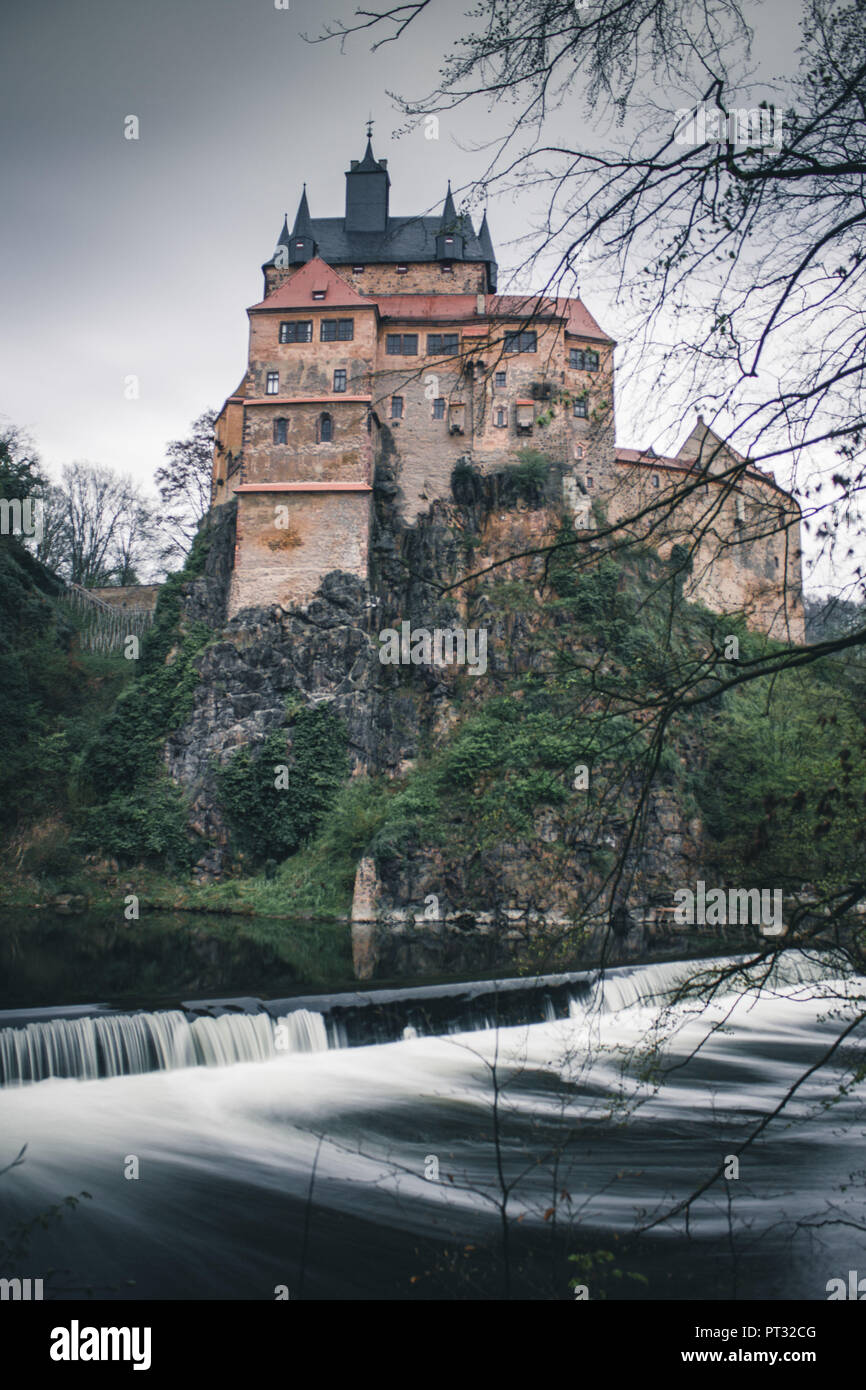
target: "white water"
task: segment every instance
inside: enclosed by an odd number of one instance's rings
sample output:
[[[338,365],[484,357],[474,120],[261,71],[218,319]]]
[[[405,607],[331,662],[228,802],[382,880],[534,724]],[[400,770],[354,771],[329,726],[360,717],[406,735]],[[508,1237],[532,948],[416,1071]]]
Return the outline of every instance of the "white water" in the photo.
[[[690,1005],[677,1006],[667,1057],[673,1069],[654,1090],[623,1063],[654,1032],[662,1001],[693,966],[663,965],[610,972],[591,998],[575,1001],[569,1020],[329,1051],[321,1015],[288,1016],[285,1045],[277,1051],[270,1019],[232,1015],[177,1025],[178,1015],[142,1015],[139,1051],[132,1057],[131,1030],[122,1029],[115,1065],[151,1055],[153,1020],[158,1017],[165,1067],[150,1074],[46,1082],[0,1092],[0,1168],[26,1143],[26,1162],[3,1178],[4,1217],[0,1229],[85,1188],[93,1197],[40,1237],[33,1274],[55,1265],[72,1271],[70,1281],[117,1285],[119,1297],[273,1298],[273,1285],[297,1281],[303,1212],[316,1159],[315,1216],[308,1259],[317,1297],[365,1297],[386,1259],[371,1233],[354,1252],[328,1239],[327,1220],[338,1217],[368,1223],[366,1230],[471,1241],[488,1239],[496,1217],[482,1194],[495,1192],[489,1068],[494,1059],[509,1082],[501,1113],[507,1169],[526,1173],[511,1197],[511,1219],[546,1232],[542,1215],[551,1198],[548,1168],[526,1163],[564,1125],[578,1137],[562,1161],[556,1182],[571,1193],[581,1227],[627,1233],[643,1211],[661,1209],[700,1182],[825,1050],[838,1030],[839,1000],[862,996],[866,981],[840,982],[818,961],[793,958],[759,999],[736,982],[700,1014]],[[844,1228],[821,1230],[818,1246],[785,1245],[790,1220],[822,1215],[831,1200],[844,1215],[863,1221],[861,1190],[849,1178],[862,1164],[858,1102],[846,1096],[827,1116],[822,1109],[835,1077],[822,1072],[809,1079],[785,1114],[751,1151],[736,1189],[737,1216],[762,1258],[776,1249],[762,1230],[780,1228],[776,1280],[749,1296],[822,1298],[826,1279],[857,1265],[856,1236]],[[724,1190],[705,1199],[692,1224],[694,1236],[725,1233]],[[57,1030],[71,1049],[57,1058],[93,1065],[92,1032]],[[124,1181],[124,1165],[131,1154],[141,1163],[140,1181]],[[439,1182],[424,1178],[431,1153],[443,1164]],[[137,1280],[134,1294],[122,1290],[128,1277]]]
[[[60,1078],[94,1079],[197,1066],[217,1067],[242,1062],[265,1061],[278,1051],[305,1052],[327,1049],[328,1042],[323,1015],[301,1009],[274,1023],[267,1014],[227,1014],[216,1018],[204,1017],[189,1021],[180,1011],[87,1017],[28,1023],[24,1028],[0,1028],[0,1085]]]
[[[59,1077],[87,1080],[198,1066],[216,1067],[270,1059],[278,1052],[311,1052],[346,1046],[345,1031],[340,1023],[331,1026],[330,1040],[323,1015],[301,1008],[274,1022],[267,1013],[232,1013],[189,1021],[181,1011],[98,1016],[31,1022],[22,1027],[0,1027],[0,1086]],[[569,1011],[573,1018],[620,1011],[642,1004],[664,1005],[684,982],[718,971],[720,965],[735,966],[735,961],[678,962],[617,968],[598,976],[590,992],[572,995]],[[799,952],[785,954],[760,985],[765,994],[780,990],[792,998],[797,986],[815,987],[835,973],[826,956],[808,957]],[[446,1030],[450,1035],[496,1028],[496,1020],[487,1009],[467,1006],[460,1021],[451,1021]],[[556,1015],[550,998],[542,1000],[538,1021],[554,1022]],[[733,982],[741,994],[754,987],[754,975],[743,974]],[[405,1041],[419,1036],[415,1027],[409,1024],[401,1033]],[[515,994],[504,991],[500,997],[506,1009]]]

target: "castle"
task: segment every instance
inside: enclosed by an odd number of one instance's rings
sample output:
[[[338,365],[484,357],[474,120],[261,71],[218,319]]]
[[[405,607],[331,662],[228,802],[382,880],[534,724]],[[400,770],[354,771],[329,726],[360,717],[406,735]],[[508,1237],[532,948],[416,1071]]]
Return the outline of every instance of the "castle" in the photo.
[[[264,266],[264,298],[248,310],[250,326],[248,370],[217,419],[212,488],[213,506],[237,498],[237,539],[228,613],[263,604],[307,603],[328,571],[343,570],[366,579],[376,463],[385,456],[399,488],[398,508],[409,525],[437,499],[450,498],[452,469],[462,459],[485,473],[508,468],[530,447],[560,465],[563,504],[579,534],[628,518],[627,532],[664,552],[683,542],[693,553],[684,595],[717,611],[741,612],[753,626],[783,640],[803,641],[799,506],[770,476],[746,462],[700,420],[675,457],[616,447],[614,424],[614,343],[578,298],[497,294],[497,264],[486,213],[476,233],[469,215],[458,213],[449,186],[440,215],[392,216],[387,160],[375,158],[369,128],[365,156],[347,171],[344,217],[313,218],[304,189],[291,232],[286,218],[274,254]]]

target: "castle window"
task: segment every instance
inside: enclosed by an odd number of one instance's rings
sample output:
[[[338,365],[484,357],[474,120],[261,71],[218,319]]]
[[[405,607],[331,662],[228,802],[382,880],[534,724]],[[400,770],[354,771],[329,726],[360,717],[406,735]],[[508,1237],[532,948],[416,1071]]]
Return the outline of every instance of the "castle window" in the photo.
[[[267,373],[266,384],[266,393],[276,395],[279,390],[279,373],[276,371],[271,371]]]
[[[354,333],[354,319],[329,319],[321,321],[320,337],[321,341],[349,341],[353,339]]]
[[[418,347],[418,334],[387,334],[386,339],[386,354],[391,355],[417,355]]]
[[[516,423],[518,434],[532,434],[535,417],[535,409],[532,401],[518,401],[516,404]]]
[[[655,474],[652,477],[652,486],[657,489],[660,485],[659,479],[659,475]]]
[[[573,413],[574,417],[584,419],[588,417],[588,405],[586,399],[579,399],[574,401],[573,406]]]
[[[333,433],[333,423],[331,415],[324,411],[319,417],[317,423],[317,442],[323,443],[332,441]]]
[[[501,428],[507,427],[507,413],[504,407],[498,407],[495,412],[495,423],[496,427]]]
[[[597,371],[599,368],[599,355],[597,352],[586,350],[584,354],[584,358],[585,370],[590,371]]]
[[[448,262],[442,262],[440,266],[441,273],[444,274],[449,275],[453,274],[453,267],[452,263]]]
[[[452,245],[454,240],[453,236],[446,236],[444,240],[446,245]]]
[[[440,397],[433,400],[433,419],[443,419],[445,416],[445,407],[446,403],[445,398]]]
[[[274,418],[273,427],[273,440],[274,444],[287,444],[287,419],[283,417]]]
[[[504,333],[504,351],[509,354],[524,353],[533,353],[537,351],[537,331],[514,331]]]
[[[279,328],[279,343],[285,343],[312,342],[312,321],[282,321]]]
[[[352,268],[354,274],[362,274],[365,270],[365,266],[361,265],[356,265]]]
[[[505,389],[506,387],[507,375],[505,371],[497,371],[495,374],[495,387],[498,389]]]
[[[326,296],[326,291],[323,289],[319,290],[312,290],[312,299],[319,301],[324,300]]]
[[[584,350],[573,348],[569,352],[569,367],[573,369],[584,370]]]
[[[391,401],[391,419],[403,419],[403,406],[404,402],[402,396],[392,396]]]
[[[589,475],[586,478],[586,485],[588,488],[592,488],[594,484],[593,476]]]
[[[774,555],[774,566],[777,570],[779,567],[779,559],[778,555]]]
[[[459,334],[428,334],[426,349],[427,355],[435,355],[456,354],[459,350]]]
[[[396,274],[406,274],[408,270],[408,266],[405,264],[398,264],[396,268]]]
[[[576,445],[574,449],[574,457],[578,460],[582,460],[584,455],[584,450],[582,445]]]
[[[333,389],[335,393],[340,392],[345,392],[347,388],[347,373],[345,369],[337,369],[334,371],[333,384]]]

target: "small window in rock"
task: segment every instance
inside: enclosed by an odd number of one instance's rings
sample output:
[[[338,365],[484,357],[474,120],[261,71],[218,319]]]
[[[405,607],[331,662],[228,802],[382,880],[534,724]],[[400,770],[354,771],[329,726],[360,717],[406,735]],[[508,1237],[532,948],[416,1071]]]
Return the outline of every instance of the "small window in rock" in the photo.
[[[495,374],[495,387],[498,389],[506,389],[507,375],[505,371],[497,371]]]
[[[586,484],[588,488],[592,488],[594,485],[594,480],[592,475],[588,475],[586,479]]]
[[[396,268],[396,274],[406,274],[408,270],[408,266],[404,264],[398,264]]]
[[[287,444],[287,419],[283,417],[279,417],[274,420],[273,427],[273,442],[276,444]]]
[[[652,485],[654,488],[658,488],[660,484],[659,481],[659,475],[655,474],[652,477]]]
[[[275,371],[267,372],[266,385],[266,394],[278,394],[279,388],[279,373]]]
[[[347,373],[345,369],[336,369],[334,372],[333,387],[335,393],[340,392],[345,392],[347,388]]]
[[[507,426],[507,413],[504,407],[498,407],[495,413],[495,423],[496,427],[503,428]]]
[[[446,403],[445,398],[440,397],[433,400],[433,419],[444,419],[445,415],[445,407]]]
[[[391,419],[403,419],[403,396],[393,396],[391,399]]]
[[[333,435],[333,423],[331,415],[325,412],[320,415],[318,422],[318,427],[317,432],[318,442],[331,442]]]

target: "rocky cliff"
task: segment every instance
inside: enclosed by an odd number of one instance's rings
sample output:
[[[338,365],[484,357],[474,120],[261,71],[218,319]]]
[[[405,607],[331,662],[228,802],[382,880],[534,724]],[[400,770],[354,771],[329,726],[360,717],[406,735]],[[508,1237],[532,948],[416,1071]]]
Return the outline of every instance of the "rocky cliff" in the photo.
[[[189,618],[210,623],[217,635],[196,659],[200,678],[191,714],[166,745],[167,771],[189,796],[194,830],[210,844],[196,866],[199,879],[220,878],[236,864],[235,838],[220,799],[219,774],[240,750],[259,750],[273,734],[284,731],[287,765],[293,764],[293,722],[287,711],[327,708],[344,722],[352,777],[403,790],[399,834],[386,824],[360,858],[354,905],[356,966],[360,975],[487,969],[527,958],[551,966],[575,960],[575,953],[613,937],[623,949],[637,941],[634,923],[654,920],[654,904],[670,900],[670,884],[693,879],[700,854],[701,822],[664,777],[646,783],[636,762],[610,756],[588,725],[587,691],[572,693],[556,666],[574,639],[569,601],[575,579],[554,574],[545,547],[568,535],[560,471],[529,459],[526,466],[486,477],[458,464],[451,502],[438,501],[411,526],[398,518],[399,487],[385,463],[376,474],[369,584],[337,571],[327,575],[313,601],[297,609],[251,608],[225,622],[225,604],[233,545],[231,505],[218,509],[204,575],[188,585],[184,603]],[[486,633],[486,671],[457,664],[381,664],[379,633],[409,622],[412,631],[467,629]],[[504,720],[503,764],[526,715],[530,752],[518,747],[503,799],[494,787],[498,770],[485,761],[457,774],[452,793],[440,759],[493,708]],[[574,756],[595,741],[597,798],[591,803],[571,786]],[[404,802],[414,787],[430,793],[430,767],[438,767],[435,796],[406,818]],[[575,732],[547,749],[571,706],[582,710]],[[583,565],[598,564],[589,547],[581,551]],[[590,693],[595,718],[602,707]]]

